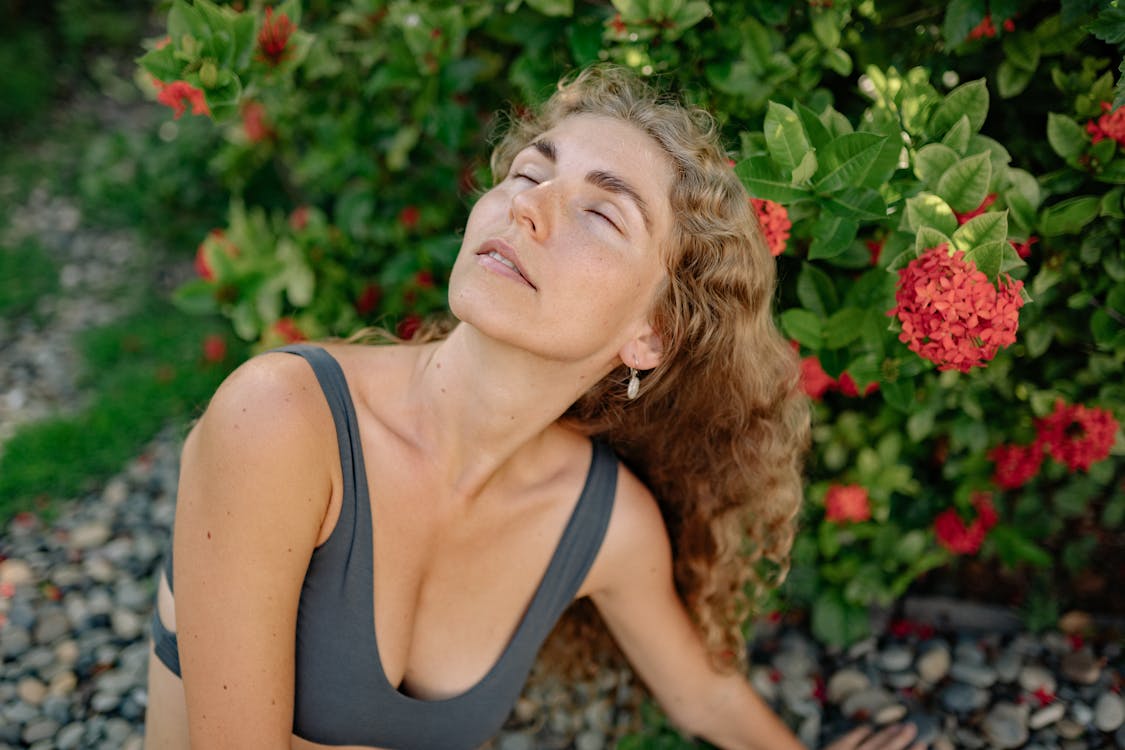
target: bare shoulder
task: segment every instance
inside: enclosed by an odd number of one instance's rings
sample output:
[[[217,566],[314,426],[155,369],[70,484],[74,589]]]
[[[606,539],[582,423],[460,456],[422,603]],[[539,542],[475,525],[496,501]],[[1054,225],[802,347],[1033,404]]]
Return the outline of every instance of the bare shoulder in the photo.
[[[322,483],[328,479],[335,453],[325,450],[325,445],[334,446],[334,426],[323,393],[311,368],[302,358],[284,353],[269,353],[252,358],[233,371],[216,391],[203,415],[194,427],[184,446],[182,471],[232,479],[241,471],[247,477],[269,473],[291,478],[303,475],[307,481],[316,478]]]
[[[588,594],[610,591],[639,574],[662,574],[670,569],[671,555],[667,532],[657,500],[649,489],[624,463],[619,463],[614,507],[602,546],[585,584],[583,593]]]

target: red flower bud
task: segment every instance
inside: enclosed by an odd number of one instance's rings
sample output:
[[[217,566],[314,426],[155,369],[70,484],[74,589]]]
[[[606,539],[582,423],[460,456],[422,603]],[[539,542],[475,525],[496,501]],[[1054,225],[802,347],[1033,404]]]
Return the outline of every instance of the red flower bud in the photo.
[[[401,225],[408,231],[413,230],[417,225],[420,217],[420,213],[418,208],[412,205],[408,205],[401,210],[398,219]]]
[[[306,336],[291,318],[287,317],[283,317],[274,323],[272,329],[278,334],[288,343],[295,343],[306,340]]]
[[[833,485],[828,491],[825,498],[826,516],[827,520],[837,523],[866,521],[871,518],[870,505],[867,490],[859,485],[849,485],[845,486]]]
[[[219,335],[212,334],[206,337],[202,345],[204,361],[215,363],[223,361],[226,357],[227,351],[226,341]]]
[[[382,290],[377,284],[369,283],[363,289],[355,303],[355,309],[359,315],[365,316],[375,310],[381,298]]]
[[[191,111],[193,115],[211,115],[203,91],[184,81],[177,81],[167,84],[155,79],[154,80],[160,90],[157,101],[170,107],[174,113],[174,119],[179,119],[186,111],[186,102],[191,105]]]
[[[258,58],[275,67],[281,63],[289,54],[288,43],[296,28],[286,13],[279,13],[275,19],[273,8],[266,8],[265,17],[257,38],[259,50]]]
[[[413,338],[421,325],[422,319],[417,315],[412,313],[405,316],[399,323],[396,329],[397,336],[404,340],[409,340]]]

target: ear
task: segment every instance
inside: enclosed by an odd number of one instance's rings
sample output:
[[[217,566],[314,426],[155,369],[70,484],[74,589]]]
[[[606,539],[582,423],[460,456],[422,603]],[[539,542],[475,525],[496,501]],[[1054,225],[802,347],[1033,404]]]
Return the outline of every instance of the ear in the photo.
[[[664,348],[662,338],[647,324],[641,333],[627,342],[619,352],[619,356],[625,365],[644,371],[653,369],[660,364],[663,358]]]

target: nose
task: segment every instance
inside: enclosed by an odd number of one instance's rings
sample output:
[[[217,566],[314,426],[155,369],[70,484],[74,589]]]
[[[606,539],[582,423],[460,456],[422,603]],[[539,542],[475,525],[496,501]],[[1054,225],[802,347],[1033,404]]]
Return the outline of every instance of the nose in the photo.
[[[516,224],[527,230],[534,239],[541,240],[546,237],[550,227],[549,205],[552,182],[544,182],[530,187],[519,192],[512,199],[510,205],[510,219]]]

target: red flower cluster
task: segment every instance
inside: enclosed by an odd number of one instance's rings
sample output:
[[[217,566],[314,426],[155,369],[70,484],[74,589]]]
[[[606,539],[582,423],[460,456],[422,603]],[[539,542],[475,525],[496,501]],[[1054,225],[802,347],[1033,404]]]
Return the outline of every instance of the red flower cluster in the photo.
[[[967,37],[968,40],[975,40],[983,37],[994,38],[997,34],[995,26],[990,14],[987,14],[979,24],[970,31]],[[1015,28],[1013,20],[1009,18],[1002,23],[1002,28],[1007,32],[1013,32]]]
[[[1007,490],[1016,489],[1024,485],[1038,474],[1043,458],[1042,446],[1038,440],[1026,446],[1014,445],[998,445],[989,452],[988,458],[995,463],[993,481],[1001,488]]]
[[[1060,399],[1056,403],[1053,413],[1037,422],[1038,433],[1037,442],[1056,460],[1067,465],[1071,472],[1079,469],[1088,470],[1093,463],[1107,458],[1115,440],[1118,423],[1110,411],[1097,408],[1088,408],[1082,405],[1067,405]]]
[[[832,485],[825,495],[826,516],[827,520],[837,523],[850,522],[861,522],[870,519],[871,515],[868,494],[865,488],[859,485]]]
[[[1091,136],[1091,142],[1096,143],[1106,138],[1112,138],[1119,144],[1125,146],[1125,107],[1114,110],[1109,102],[1102,102],[1101,106],[1104,113],[1096,120],[1089,120],[1085,129]]]
[[[899,271],[895,306],[887,314],[897,316],[903,327],[899,337],[916,354],[937,364],[940,370],[956,370],[965,372],[992,359],[1000,347],[1013,344],[1018,326],[1018,312],[1023,303],[1020,293],[1023,283],[1006,278],[997,288],[970,262],[964,260],[962,250],[951,256],[943,245],[928,250]]]
[[[292,319],[288,317],[283,317],[276,321],[272,327],[274,332],[280,335],[284,339],[286,343],[296,343],[306,340],[306,336]]]
[[[264,21],[257,37],[260,59],[275,67],[281,63],[289,55],[288,43],[292,34],[296,31],[296,27],[286,13],[281,13],[274,19],[274,8],[266,8]]]
[[[984,213],[997,199],[997,194],[993,193],[987,194],[978,207],[967,212],[963,213],[953,212],[961,226],[970,220]]]
[[[241,106],[242,125],[248,140],[252,143],[264,141],[272,137],[273,131],[266,120],[266,109],[260,102],[248,101]]]
[[[934,522],[934,530],[939,544],[954,554],[972,554],[978,551],[987,533],[997,522],[998,516],[992,503],[990,493],[977,493],[971,501],[977,512],[976,518],[967,526],[954,508],[949,508],[938,515]]]
[[[170,107],[174,113],[174,119],[178,119],[185,113],[187,104],[191,104],[191,114],[196,115],[211,115],[203,91],[184,81],[177,81],[166,84],[154,78],[154,82],[159,90],[157,101]]]
[[[379,285],[374,283],[368,283],[361,292],[355,303],[355,309],[359,315],[365,316],[375,310],[382,296],[382,291]]]
[[[783,253],[790,234],[791,224],[787,211],[782,205],[767,199],[761,199],[751,198],[750,200],[757,216],[772,255],[776,257]]]

